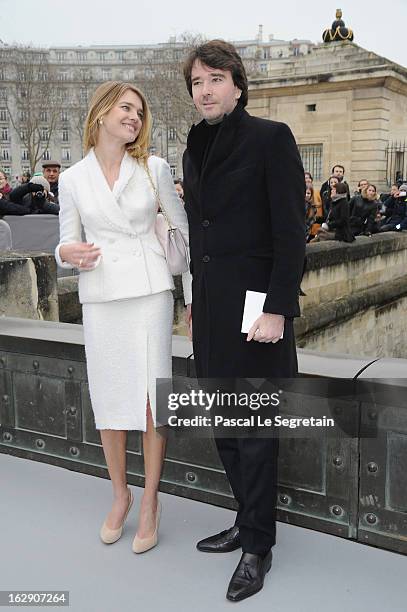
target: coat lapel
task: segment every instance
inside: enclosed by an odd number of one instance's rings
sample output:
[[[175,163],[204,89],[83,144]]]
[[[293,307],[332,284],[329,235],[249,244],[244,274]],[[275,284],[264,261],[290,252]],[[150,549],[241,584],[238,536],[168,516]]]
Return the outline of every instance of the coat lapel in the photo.
[[[130,222],[122,211],[118,201],[120,196],[132,177],[137,167],[130,155],[126,152],[121,163],[119,177],[111,191],[95,155],[93,147],[85,158],[90,184],[95,196],[95,201],[98,207],[100,213],[108,224],[117,230],[125,233],[134,232]]]

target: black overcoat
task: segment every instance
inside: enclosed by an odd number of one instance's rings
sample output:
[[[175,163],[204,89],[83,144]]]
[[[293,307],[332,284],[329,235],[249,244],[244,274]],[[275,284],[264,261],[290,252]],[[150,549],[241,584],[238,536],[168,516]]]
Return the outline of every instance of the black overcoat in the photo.
[[[304,220],[304,171],[296,143],[287,124],[251,117],[239,103],[234,111],[223,119],[205,162],[201,167],[207,129],[203,121],[191,128],[183,161],[185,202],[189,222],[191,251],[193,343],[196,368],[198,377],[264,377],[293,376],[298,372],[292,318],[300,315],[298,295],[305,254]],[[286,316],[284,339],[276,343],[247,342],[241,328],[246,290],[267,292],[263,311]]]

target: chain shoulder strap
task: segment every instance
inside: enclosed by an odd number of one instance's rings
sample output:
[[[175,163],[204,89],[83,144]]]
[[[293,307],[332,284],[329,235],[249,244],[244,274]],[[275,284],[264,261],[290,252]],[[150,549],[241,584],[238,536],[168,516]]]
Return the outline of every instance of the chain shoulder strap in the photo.
[[[146,163],[145,168],[152,188],[157,202],[159,207],[161,210],[165,219],[170,230],[174,229],[170,221],[165,209],[163,205],[157,189],[155,185],[147,162]]]

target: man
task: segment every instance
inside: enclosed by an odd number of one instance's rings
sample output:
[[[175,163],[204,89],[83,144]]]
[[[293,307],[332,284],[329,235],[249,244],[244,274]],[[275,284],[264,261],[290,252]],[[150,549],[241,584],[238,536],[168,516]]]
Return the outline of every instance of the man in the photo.
[[[174,186],[177,193],[182,202],[183,202],[184,198],[184,193],[183,184],[181,180],[182,179],[174,179]]]
[[[42,165],[44,178],[46,178],[50,185],[50,190],[54,197],[53,202],[57,204],[59,203],[58,197],[59,193],[59,178],[61,166],[60,162],[54,161],[45,161]]]
[[[203,120],[191,128],[183,161],[185,199],[190,231],[191,267],[193,278],[192,315],[190,306],[187,311],[192,319],[195,367],[198,378],[215,378],[219,379],[289,377],[297,375],[297,362],[292,318],[299,315],[298,294],[305,253],[304,226],[304,171],[295,141],[287,125],[250,116],[245,110],[248,98],[247,78],[241,58],[231,44],[214,39],[194,49],[186,60],[184,74],[188,90]],[[239,601],[260,590],[272,559],[271,547],[275,544],[275,528],[278,439],[270,438],[216,438],[216,444],[239,508],[234,526],[198,543],[198,550],[208,552],[228,552],[242,547],[243,554],[229,584],[227,599]],[[246,290],[268,293],[261,313],[247,335],[240,333]]]
[[[337,164],[332,167],[331,176],[338,177],[338,182],[342,182],[346,185],[347,196],[348,202],[350,199],[350,190],[348,184],[344,178],[345,170],[344,165]],[[321,199],[323,199],[323,195],[329,188],[329,179],[323,183],[321,187],[320,192]]]

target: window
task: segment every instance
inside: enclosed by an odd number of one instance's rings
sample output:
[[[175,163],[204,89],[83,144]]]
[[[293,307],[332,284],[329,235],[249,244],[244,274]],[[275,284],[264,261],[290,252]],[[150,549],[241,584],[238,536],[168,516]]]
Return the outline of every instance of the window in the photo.
[[[9,139],[9,132],[7,127],[2,127],[0,133],[2,142],[3,141],[8,141]]]
[[[261,63],[260,66],[260,71],[263,73],[267,73],[268,69],[267,71],[267,63]]]
[[[9,149],[2,149],[1,152],[1,157],[2,161],[10,161],[11,159],[11,153]]]
[[[25,71],[19,71],[18,74],[18,80],[20,81],[24,81],[26,80],[26,76]]]
[[[61,113],[60,117],[62,122],[64,122],[68,121],[68,112],[66,110],[62,110]]]
[[[43,110],[39,112],[40,121],[47,122],[48,122],[48,115],[47,111]]]
[[[49,140],[49,132],[48,128],[40,128],[40,140],[44,142],[45,140],[45,142]]]
[[[0,109],[0,121],[7,121],[7,110],[5,109]]]
[[[24,161],[29,161],[29,158],[28,149],[21,149],[21,159]]]
[[[24,142],[28,141],[27,140],[27,130],[23,129],[21,130],[20,131],[20,139]]]
[[[111,80],[112,76],[112,74],[110,70],[106,69],[102,69],[102,80],[107,81]]]
[[[11,167],[6,165],[2,165],[2,169],[4,173],[8,176],[11,176]]]
[[[62,70],[64,71],[59,71],[57,75],[58,80],[63,81],[67,81],[69,77],[68,71],[66,70]]]
[[[20,122],[26,122],[28,118],[28,114],[26,110],[20,110],[19,117]]]
[[[79,92],[79,99],[80,103],[86,104],[88,99],[88,92],[86,88],[81,88]]]
[[[66,148],[67,149],[62,149],[62,160],[65,161],[70,161],[71,159],[71,153],[70,149]]]
[[[83,51],[77,51],[77,58],[79,62],[85,62],[87,58],[87,53]]]
[[[306,106],[306,110],[309,112],[315,112],[316,110],[316,104],[307,104]]]
[[[0,100],[7,100],[7,90],[4,88],[0,88]]]
[[[118,61],[122,62],[125,61],[125,51],[116,51],[117,55]]]
[[[45,161],[47,161],[51,160],[51,154],[49,150],[45,150],[42,155],[42,159]]]
[[[176,172],[177,168],[176,165],[170,165],[170,169],[172,177],[175,178],[176,178]]]
[[[323,144],[305,144],[298,146],[304,167],[305,172],[310,172],[313,177],[314,181],[318,181],[322,180],[322,171],[323,149]]]
[[[104,63],[106,60],[106,52],[97,52],[97,57],[99,61],[99,62]]]
[[[66,52],[65,52],[60,51],[56,53],[57,59],[59,61],[65,61],[66,59]]]
[[[176,139],[177,134],[176,133],[176,128],[174,127],[169,127],[168,130],[168,140],[171,141],[175,141]]]
[[[43,70],[38,73],[38,80],[42,81],[44,82],[48,80],[48,72],[44,70]]]
[[[69,132],[68,128],[63,128],[62,131],[62,141],[65,142],[69,142]]]
[[[0,80],[5,80],[5,72],[3,68],[0,68]]]

